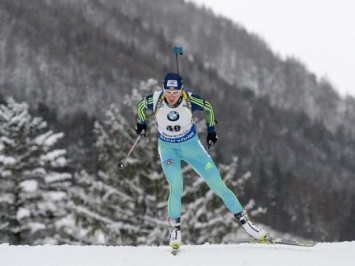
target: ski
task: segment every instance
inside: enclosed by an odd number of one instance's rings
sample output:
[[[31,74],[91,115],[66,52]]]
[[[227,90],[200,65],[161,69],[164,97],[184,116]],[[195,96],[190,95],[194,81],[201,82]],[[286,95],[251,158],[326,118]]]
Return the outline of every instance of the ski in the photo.
[[[171,254],[173,255],[177,255],[178,251],[179,253],[180,245],[173,245],[171,246],[172,248]]]
[[[241,244],[241,243],[260,244],[274,244],[287,245],[303,247],[312,247],[316,245],[318,243],[304,241],[300,241],[287,239],[277,238],[272,237],[268,237],[268,238],[260,240],[259,239],[245,240],[238,241],[235,243]]]

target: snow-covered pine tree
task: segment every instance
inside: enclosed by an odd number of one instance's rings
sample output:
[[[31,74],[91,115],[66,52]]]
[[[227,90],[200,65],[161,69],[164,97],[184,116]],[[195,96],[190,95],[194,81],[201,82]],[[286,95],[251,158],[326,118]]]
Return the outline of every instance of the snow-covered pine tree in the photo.
[[[113,220],[115,212],[114,211],[115,206],[106,203],[106,195],[116,195],[125,197],[120,191],[106,184],[96,176],[90,175],[83,169],[81,172],[74,175],[75,185],[70,188],[70,198],[68,206],[71,213],[71,218],[66,229],[66,233],[70,239],[69,243],[73,244],[96,245],[104,244],[107,245],[112,245],[116,244],[117,231],[121,228],[121,222],[119,221]]]
[[[74,216],[77,225],[80,230],[79,234],[80,238],[80,242],[84,243],[113,245],[126,244],[135,244],[137,234],[139,230],[134,224],[135,215],[134,211],[136,199],[132,196],[132,192],[124,180],[120,179],[118,164],[119,160],[124,154],[125,149],[131,141],[133,134],[130,126],[122,115],[114,105],[111,106],[106,115],[106,119],[102,124],[98,122],[95,123],[96,147],[98,151],[100,169],[96,177],[89,177],[85,172],[75,175],[76,186],[71,191],[71,202],[70,207]]]
[[[160,169],[156,145],[157,140],[154,131],[154,122],[151,118],[148,127],[151,131],[148,138],[142,138],[127,161],[126,167],[122,169],[118,168],[118,163],[124,158],[131,147],[136,137],[133,127],[135,123],[136,111],[136,105],[143,96],[158,88],[156,81],[150,79],[147,83],[142,83],[139,89],[132,90],[132,95],[125,97],[125,114],[129,116],[133,122],[129,123],[115,105],[111,105],[106,115],[106,119],[102,123],[96,122],[95,127],[96,141],[95,145],[98,151],[100,169],[96,179],[91,178],[89,183],[84,179],[78,176],[76,180],[78,188],[72,191],[72,208],[77,225],[81,228],[81,241],[89,243],[119,245],[124,244],[128,245],[149,244],[162,244],[162,238],[166,239],[167,232],[166,225],[166,209],[167,185]]]
[[[66,215],[67,189],[71,181],[71,175],[61,171],[66,164],[65,150],[55,149],[56,142],[63,137],[63,133],[54,133],[48,129],[47,123],[42,118],[30,116],[27,103],[17,103],[13,98],[7,98],[6,104],[0,105],[0,222],[0,241],[15,244],[36,244],[59,243],[63,241],[61,232],[62,220]]]
[[[168,222],[167,199],[169,195],[168,185],[160,165],[160,160],[157,147],[157,132],[155,119],[153,112],[147,112],[147,139],[142,137],[136,151],[137,161],[130,166],[135,169],[136,183],[131,184],[139,188],[137,195],[138,205],[142,208],[136,213],[142,222],[141,227],[141,234],[137,240],[137,244],[159,245],[168,243],[168,235],[169,233]],[[146,82],[142,82],[138,89],[133,89],[132,94],[125,97],[124,103],[134,119],[137,115],[136,105],[143,97],[156,91],[160,91],[161,87],[156,80],[150,79]],[[129,177],[130,172],[122,172],[123,175]],[[134,120],[134,124],[137,122]]]
[[[184,184],[182,215],[182,221],[181,226],[183,234],[183,240],[185,244],[222,243],[229,240],[229,236],[236,233],[240,230],[244,232],[237,220],[229,211],[218,196],[214,194],[202,178],[187,165],[183,168]],[[247,172],[240,178],[236,177],[238,157],[234,157],[229,164],[218,164],[218,168],[225,184],[239,197],[244,195],[244,189],[251,177],[251,173]],[[244,207],[250,213],[250,217],[259,215],[266,210],[262,208],[255,209],[255,202],[252,198]],[[198,115],[194,117],[197,131],[201,137],[206,129],[204,120]]]
[[[182,229],[184,233],[184,243],[189,244],[222,243],[228,240],[228,235],[237,233],[239,230],[244,231],[233,215],[229,211],[221,200],[194,171],[190,169],[185,169],[184,177],[185,187],[183,197],[182,222]],[[221,175],[226,185],[239,197],[244,195],[244,188],[251,177],[250,171],[246,173],[241,177],[236,179],[237,157],[233,157],[231,164],[218,164]],[[259,214],[265,210],[261,208],[254,210],[255,204],[254,200],[250,200],[244,207],[249,211],[252,217]]]

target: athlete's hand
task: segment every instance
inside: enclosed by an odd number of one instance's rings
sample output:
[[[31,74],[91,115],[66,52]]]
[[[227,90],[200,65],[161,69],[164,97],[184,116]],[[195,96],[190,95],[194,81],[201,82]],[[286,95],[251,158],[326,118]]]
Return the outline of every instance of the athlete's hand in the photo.
[[[216,133],[217,132],[209,132],[207,136],[207,141],[208,149],[216,143],[218,139],[218,137]]]
[[[138,136],[139,135],[144,135],[142,136],[146,137],[146,132],[147,128],[146,124],[137,123],[136,126],[135,130]]]

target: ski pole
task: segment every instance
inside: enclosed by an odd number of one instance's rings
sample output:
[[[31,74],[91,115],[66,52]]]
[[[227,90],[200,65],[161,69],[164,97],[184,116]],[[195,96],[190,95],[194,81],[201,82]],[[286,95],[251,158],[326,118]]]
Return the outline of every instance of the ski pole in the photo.
[[[138,142],[142,135],[141,133],[136,139],[134,143],[126,156],[118,165],[119,168],[123,168],[125,165],[126,161],[130,155],[134,148]]]
[[[182,47],[177,46],[173,48],[173,51],[176,57],[177,73],[178,74],[179,74],[179,70],[178,57],[179,53],[182,57],[183,53],[183,47]]]

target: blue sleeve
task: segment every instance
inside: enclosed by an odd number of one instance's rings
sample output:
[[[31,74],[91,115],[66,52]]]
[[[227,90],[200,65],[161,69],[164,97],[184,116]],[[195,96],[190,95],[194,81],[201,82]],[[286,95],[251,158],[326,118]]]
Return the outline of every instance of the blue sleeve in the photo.
[[[202,99],[199,95],[193,94],[191,94],[190,97],[192,112],[197,111],[195,110],[203,111],[204,113],[204,117],[206,121],[207,127],[207,131],[210,132],[214,132],[215,130],[215,126],[216,122],[215,120],[213,108],[211,104],[206,100]]]
[[[140,101],[137,106],[137,119],[138,123],[145,124],[146,122],[146,111],[147,109],[153,111],[153,94],[149,94]]]

